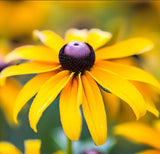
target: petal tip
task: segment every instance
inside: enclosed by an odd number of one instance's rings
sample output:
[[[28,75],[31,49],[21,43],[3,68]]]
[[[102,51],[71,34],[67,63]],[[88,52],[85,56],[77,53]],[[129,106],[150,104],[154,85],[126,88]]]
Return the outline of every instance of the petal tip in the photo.
[[[19,124],[18,120],[16,119],[18,118],[14,119],[14,123],[17,124]]]
[[[31,114],[31,109],[30,107],[29,116],[29,120],[30,126],[36,134],[38,132],[37,129],[37,123],[35,119],[36,119],[36,116],[33,117]]]
[[[144,53],[153,49],[154,47],[154,45],[152,44],[148,46],[139,52],[138,51],[137,55],[140,54]]]
[[[103,139],[102,141],[102,139],[98,141],[94,141],[95,145],[98,146],[105,144],[107,140],[107,138]]]
[[[9,53],[8,55],[5,56],[4,61],[6,63],[10,62],[11,61],[11,57]]]
[[[36,134],[38,132],[37,127],[37,126],[31,123],[31,120],[30,122],[30,126]]]
[[[15,124],[18,124],[19,123],[17,117],[17,113],[14,113],[13,116],[13,120]]]
[[[69,136],[67,135],[68,138],[72,141],[78,141],[79,140],[79,136]]]
[[[17,55],[17,53],[15,53],[15,51],[20,48],[16,48],[16,49],[14,49],[13,51],[9,53],[8,55],[5,56],[4,61],[5,63],[9,63],[11,62],[18,59],[18,58],[21,58],[20,55]],[[19,57],[17,58],[17,57]],[[20,47],[21,48],[21,47]]]
[[[44,38],[42,33],[40,32],[42,31],[36,30],[33,31],[33,36],[35,39],[39,39],[43,42],[44,42]]]
[[[38,132],[37,128],[32,128],[36,134]]]
[[[37,36],[40,32],[39,30],[33,30],[33,36]]]

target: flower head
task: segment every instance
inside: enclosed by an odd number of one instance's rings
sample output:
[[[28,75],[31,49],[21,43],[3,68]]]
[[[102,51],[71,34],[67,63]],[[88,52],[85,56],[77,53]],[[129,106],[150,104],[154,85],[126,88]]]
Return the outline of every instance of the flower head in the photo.
[[[144,115],[147,109],[145,102],[141,94],[129,80],[133,80],[150,84],[156,87],[160,88],[160,84],[153,76],[146,72],[135,67],[114,63],[115,59],[126,57],[144,52],[150,50],[153,46],[152,42],[143,38],[135,38],[120,42],[114,45],[101,48],[111,38],[111,34],[107,32],[104,32],[98,29],[85,30],[70,29],[67,32],[64,40],[56,34],[50,31],[35,31],[35,34],[46,46],[25,46],[17,48],[11,53],[6,56],[6,61],[9,62],[22,59],[31,60],[31,61],[8,67],[1,74],[1,82],[3,82],[7,77],[17,75],[38,73],[35,77],[28,81],[19,94],[17,98],[14,113],[14,118],[17,122],[17,115],[28,100],[36,94],[37,94],[30,108],[29,115],[30,126],[37,132],[36,126],[40,118],[45,110],[61,92],[60,99],[60,113],[61,121],[65,134],[72,140],[78,140],[81,132],[81,118],[80,105],[82,105],[82,111],[92,137],[96,145],[100,145],[106,142],[107,134],[107,123],[105,110],[102,97],[99,88],[103,87],[123,100],[132,108],[137,118]]]

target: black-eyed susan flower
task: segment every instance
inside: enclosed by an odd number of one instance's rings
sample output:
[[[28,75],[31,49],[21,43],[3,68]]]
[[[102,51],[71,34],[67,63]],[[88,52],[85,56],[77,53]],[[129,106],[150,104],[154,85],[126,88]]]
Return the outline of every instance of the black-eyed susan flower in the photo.
[[[37,139],[38,140],[25,140],[24,145],[25,143],[25,149],[24,154],[40,154],[41,141]],[[8,142],[0,142],[0,153],[3,154],[22,154],[22,152],[16,147],[12,144]]]
[[[148,145],[154,148],[155,149],[150,149],[142,151],[143,152],[139,152],[136,154],[159,154],[160,152],[160,144],[159,140],[160,136],[160,121],[158,120],[159,121],[154,121],[153,127],[146,124],[138,122],[132,122],[124,123],[119,125],[114,128],[114,132],[117,136],[118,135],[122,136],[132,141],[137,143],[144,144]]]
[[[81,118],[80,105],[82,105],[82,111],[92,137],[96,145],[100,145],[106,142],[107,134],[107,123],[105,110],[102,97],[100,91],[100,87],[114,94],[126,102],[132,109],[136,115],[137,119],[145,114],[147,109],[146,104],[141,94],[129,80],[133,80],[150,84],[156,87],[160,88],[160,84],[153,76],[146,72],[135,67],[114,63],[114,59],[122,58],[141,53],[151,49],[153,47],[153,43],[143,38],[134,38],[120,42],[114,45],[101,48],[111,38],[111,34],[98,29],[84,30],[71,29],[66,32],[65,41],[52,31],[35,31],[35,33],[46,46],[24,46],[16,49],[6,56],[6,61],[9,62],[16,60],[25,59],[31,61],[8,67],[1,74],[1,82],[4,82],[5,78],[16,75],[29,74],[33,74],[38,73],[35,77],[28,81],[19,94],[17,98],[14,113],[14,118],[17,122],[17,115],[28,100],[36,94],[37,94],[30,108],[29,115],[30,126],[36,133],[37,131],[36,126],[45,109],[51,104],[56,97],[60,94],[60,113],[61,121],[65,134],[72,140],[78,140],[81,132]]]

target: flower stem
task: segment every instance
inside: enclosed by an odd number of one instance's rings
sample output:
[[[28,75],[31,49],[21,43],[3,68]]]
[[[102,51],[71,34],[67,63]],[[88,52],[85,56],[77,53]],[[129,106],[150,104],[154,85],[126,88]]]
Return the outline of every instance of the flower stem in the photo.
[[[67,154],[73,154],[72,149],[72,142],[68,137],[67,150]]]

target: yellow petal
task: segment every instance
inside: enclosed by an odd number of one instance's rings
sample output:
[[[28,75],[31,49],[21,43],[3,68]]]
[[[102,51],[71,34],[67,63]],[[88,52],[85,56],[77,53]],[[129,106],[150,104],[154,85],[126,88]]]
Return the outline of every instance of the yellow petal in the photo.
[[[43,43],[49,47],[50,47],[56,51],[58,54],[60,50],[65,44],[64,40],[59,36],[53,32],[48,30],[42,31],[35,30],[34,32],[34,36],[35,34]]]
[[[83,91],[83,90],[81,78],[81,73],[79,73],[78,78],[78,92],[77,101],[79,105],[82,104],[82,97],[83,93],[82,95]]]
[[[27,102],[30,99],[38,92],[41,87],[48,79],[56,74],[56,72],[49,72],[45,73],[39,74],[34,77],[26,83],[19,93],[16,99],[16,100],[14,108],[14,115],[13,113],[14,120],[17,124],[18,123],[17,118],[18,114],[22,108]]]
[[[120,135],[126,137],[126,138],[131,140],[135,142],[146,144],[159,149],[160,147],[159,141],[160,137],[160,133],[152,128],[144,124],[136,122],[129,122],[127,123],[121,124],[115,127],[114,132],[116,135]]]
[[[159,117],[159,112],[157,108],[156,110],[156,107],[152,101],[147,100],[146,103],[147,111],[151,112],[153,114],[157,117]]]
[[[6,84],[4,86],[0,87],[0,105],[4,112],[6,117],[7,117],[8,122],[9,122],[12,126],[14,122],[13,121],[13,108],[15,103],[16,97],[18,94],[21,88],[20,84],[14,80],[12,79],[7,79]]]
[[[25,143],[25,154],[40,154],[41,142],[40,140],[26,140]]]
[[[148,84],[142,83],[144,82],[131,81],[141,93],[144,97],[145,99],[149,99],[151,101],[156,102],[154,103],[159,102],[159,89],[155,88],[156,87],[151,86]]]
[[[32,62],[29,62],[20,64],[16,65],[13,65],[8,67],[1,72],[1,76],[0,77],[2,85],[5,79],[6,78],[10,76],[20,75],[31,74],[46,72],[55,70],[61,67],[59,64],[55,63],[48,63]]]
[[[108,42],[112,36],[112,34],[108,32],[102,31],[98,29],[92,29],[88,32],[88,36],[86,42],[92,46],[94,50],[95,50],[102,46]]]
[[[102,49],[96,51],[96,58],[97,60],[102,59],[108,59],[121,58],[131,56],[133,55],[142,53],[152,49],[153,47],[153,43],[150,41],[146,39],[142,38],[133,38],[131,39],[130,39],[123,41],[111,46],[102,48]]]
[[[71,140],[75,140],[77,141],[79,139],[81,130],[81,115],[78,100],[78,80],[77,78],[73,78],[75,79],[69,81],[62,91],[60,98],[60,113],[61,121],[63,128],[64,131],[67,137]]]
[[[65,37],[65,39],[67,43],[71,41],[80,41],[85,42],[87,37],[87,33],[88,33],[86,29],[79,30],[77,29],[70,29],[66,32]]]
[[[6,142],[0,142],[0,154],[22,154],[15,146],[10,143]]]
[[[17,48],[10,53],[5,57],[5,60],[6,62],[10,62],[16,60],[25,59],[29,59],[38,61],[51,62],[57,62],[58,64],[59,60],[58,57],[58,53],[53,50],[53,49],[42,46],[35,46],[27,45],[29,46],[25,46]]]
[[[138,154],[160,154],[160,150],[146,150],[141,152],[135,153]]]
[[[158,117],[159,116],[159,112],[156,108],[155,104],[153,104],[159,101],[159,95],[158,97],[159,93],[156,91],[154,91],[156,90],[152,88],[154,87],[150,87],[150,85],[140,82],[132,81],[133,85],[138,89],[143,96],[145,100],[147,108],[147,110],[153,114]]]
[[[60,92],[65,86],[68,82],[73,76],[73,72],[70,76],[69,71],[62,71],[48,80],[48,81],[43,84],[35,98],[30,108],[29,115],[29,119],[31,128],[36,132],[37,132],[37,130],[36,126],[45,109],[48,107],[57,96]]]
[[[102,97],[99,89],[97,84],[96,83],[89,74],[86,74],[82,76],[82,83],[84,91],[83,99],[82,104],[82,108],[85,119],[91,135],[96,145],[101,145],[105,143],[107,138],[107,122],[105,110]]]
[[[160,83],[149,73],[143,70],[133,66],[128,65],[118,64],[113,62],[105,61],[98,61],[96,64],[97,67],[112,71],[113,72],[118,74],[128,80],[131,80],[138,81],[150,84],[160,89]]]
[[[96,67],[93,67],[90,73],[95,80],[103,87],[107,89],[112,93],[114,94],[126,102],[131,107],[135,114],[137,119],[141,116],[143,116],[146,112],[146,105],[144,101],[143,97],[139,91],[128,81],[115,74],[112,72],[102,69],[99,68],[95,66]]]
[[[102,95],[103,97],[104,103],[106,107],[108,118],[109,118],[113,121],[115,121],[118,117],[120,109],[120,99],[116,96],[113,94],[106,92],[103,90],[101,90]]]

